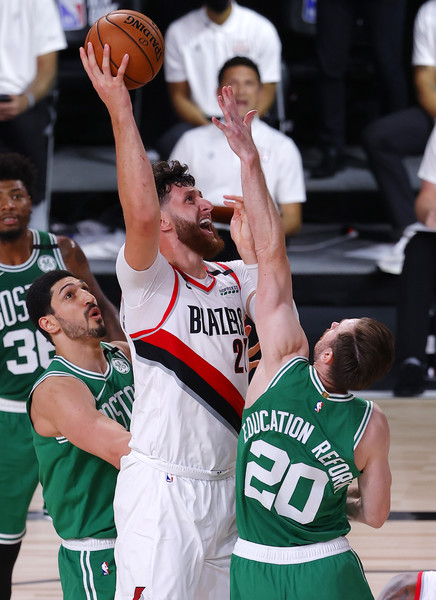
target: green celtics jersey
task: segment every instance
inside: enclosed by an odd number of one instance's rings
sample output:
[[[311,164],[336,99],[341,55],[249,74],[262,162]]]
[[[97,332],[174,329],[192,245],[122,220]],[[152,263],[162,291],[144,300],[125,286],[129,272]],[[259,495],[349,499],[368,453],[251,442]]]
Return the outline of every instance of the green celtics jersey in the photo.
[[[348,533],[350,528],[345,512],[347,488],[352,479],[360,474],[354,462],[354,451],[362,436],[371,416],[373,405],[352,395],[329,394],[324,388],[315,370],[304,357],[296,357],[280,369],[265,391],[254,404],[243,412],[242,428],[239,435],[236,474],[236,512],[239,537],[245,540],[264,545],[284,547],[327,541]]]
[[[49,514],[52,518],[55,529],[62,539],[81,539],[86,537],[109,538],[116,536],[113,511],[113,501],[118,470],[107,462],[74,446],[64,437],[42,437],[32,428],[35,448],[39,464],[39,476],[43,489],[43,496]],[[38,385],[49,377],[74,377],[82,381],[89,388],[95,399],[95,405],[98,410],[129,429],[134,392],[133,383],[133,374],[130,362],[121,351],[110,345],[102,342],[108,364],[106,372],[102,374],[81,369],[60,356],[55,356],[49,367],[35,384],[28,401],[28,413],[30,413],[33,392]]]
[[[0,371],[1,375],[0,392],[0,397],[9,400],[25,402],[32,386],[38,377],[49,365],[54,353],[54,348],[30,321],[26,305],[26,292],[35,279],[44,273],[53,270],[66,268],[54,234],[32,230],[33,239],[33,250],[30,257],[25,263],[18,265],[10,265],[0,264]]]

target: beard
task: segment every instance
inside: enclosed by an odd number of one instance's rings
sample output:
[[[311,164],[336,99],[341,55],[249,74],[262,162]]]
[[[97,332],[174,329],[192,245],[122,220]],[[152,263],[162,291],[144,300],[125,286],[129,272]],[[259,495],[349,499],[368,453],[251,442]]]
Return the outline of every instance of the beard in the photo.
[[[63,331],[68,338],[74,340],[84,338],[102,339],[106,336],[107,330],[102,318],[100,318],[100,322],[97,322],[97,326],[93,328],[89,326],[88,318],[87,321],[87,325],[75,324],[72,323],[55,314],[55,316],[61,326]]]
[[[182,218],[172,215],[178,239],[189,248],[207,260],[212,260],[225,246],[224,242],[220,237],[217,231],[213,225],[210,225],[214,234],[213,238],[204,234],[198,224],[190,222]]]
[[[22,227],[18,226],[17,227],[13,229],[9,229],[4,231],[0,230],[0,241],[5,242],[10,242],[14,241],[18,239],[22,236],[24,230]]]

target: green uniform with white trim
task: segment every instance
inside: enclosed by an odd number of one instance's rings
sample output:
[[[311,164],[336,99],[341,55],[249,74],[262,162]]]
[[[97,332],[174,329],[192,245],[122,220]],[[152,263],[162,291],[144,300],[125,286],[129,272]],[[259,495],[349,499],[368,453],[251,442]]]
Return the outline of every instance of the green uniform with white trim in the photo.
[[[30,257],[25,263],[17,265],[0,264],[0,454],[0,544],[16,544],[24,537],[28,508],[38,481],[38,467],[33,445],[31,430],[26,413],[26,400],[35,381],[48,366],[54,354],[54,348],[34,326],[29,319],[27,308],[25,302],[27,290],[36,278],[48,271],[66,268],[55,235],[45,232],[31,230],[33,237],[33,249]]]
[[[74,446],[64,437],[42,437],[32,428],[35,448],[39,463],[39,475],[48,512],[52,518],[54,527],[63,541],[59,554],[59,570],[65,600],[112,600],[115,592],[115,568],[113,550],[116,534],[113,510],[113,501],[118,470],[107,462]],[[133,375],[131,364],[123,353],[112,345],[101,342],[108,363],[106,372],[102,374],[85,370],[74,365],[62,357],[56,355],[49,367],[33,387],[28,403],[29,415],[34,389],[49,377],[73,377],[80,380],[88,387],[95,399],[95,405],[98,410],[129,429],[134,396]]]
[[[242,428],[239,436],[236,472],[236,511],[239,539],[232,557],[231,574],[231,600],[291,599],[296,600],[340,600],[364,600],[373,598],[367,583],[359,560],[344,537],[350,530],[345,508],[348,484],[361,474],[354,462],[354,453],[372,414],[373,403],[355,397],[351,394],[329,394],[324,388],[313,366],[304,357],[296,357],[281,368],[257,401],[243,412]]]

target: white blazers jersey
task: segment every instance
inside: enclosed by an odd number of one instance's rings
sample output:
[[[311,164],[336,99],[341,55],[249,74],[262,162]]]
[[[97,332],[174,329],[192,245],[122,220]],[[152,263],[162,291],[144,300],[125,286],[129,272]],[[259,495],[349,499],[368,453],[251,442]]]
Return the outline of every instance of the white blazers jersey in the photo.
[[[125,261],[123,247],[120,251],[117,262],[117,273],[122,292],[121,321],[131,346],[136,394],[132,417],[130,446],[135,451],[160,463],[171,472],[171,465],[198,471],[198,477],[219,476],[233,470],[235,465],[237,441],[248,382],[248,340],[244,330],[245,308],[248,296],[256,289],[242,261],[227,263],[205,263],[207,277],[201,280],[194,279],[174,268],[159,254],[154,264],[144,272],[133,271]]]

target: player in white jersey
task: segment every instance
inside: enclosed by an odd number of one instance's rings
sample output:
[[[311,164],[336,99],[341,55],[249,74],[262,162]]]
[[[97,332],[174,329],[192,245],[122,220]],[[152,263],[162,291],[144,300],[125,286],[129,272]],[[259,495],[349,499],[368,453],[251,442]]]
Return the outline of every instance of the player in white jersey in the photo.
[[[436,571],[421,571],[419,572],[407,572],[401,573],[392,578],[383,589],[377,600],[433,600],[436,596]]]
[[[97,64],[90,44],[81,54],[84,67],[110,114],[116,144],[118,185],[126,228],[126,242],[118,256],[117,273],[122,291],[122,324],[128,336],[134,368],[136,396],[132,418],[131,454],[122,460],[114,505],[118,537],[115,552],[117,567],[117,600],[147,599],[224,600],[229,597],[229,563],[236,536],[234,494],[234,475],[236,448],[244,397],[248,384],[248,344],[244,329],[245,314],[252,314],[257,266],[252,238],[242,214],[236,209],[232,229],[239,253],[252,272],[239,261],[223,264],[208,262],[223,246],[212,224],[212,204],[202,196],[185,164],[160,162],[151,167],[134,119],[130,97],[122,79],[129,59],[125,56],[115,79],[109,71],[110,49],[105,46],[102,71]]]

